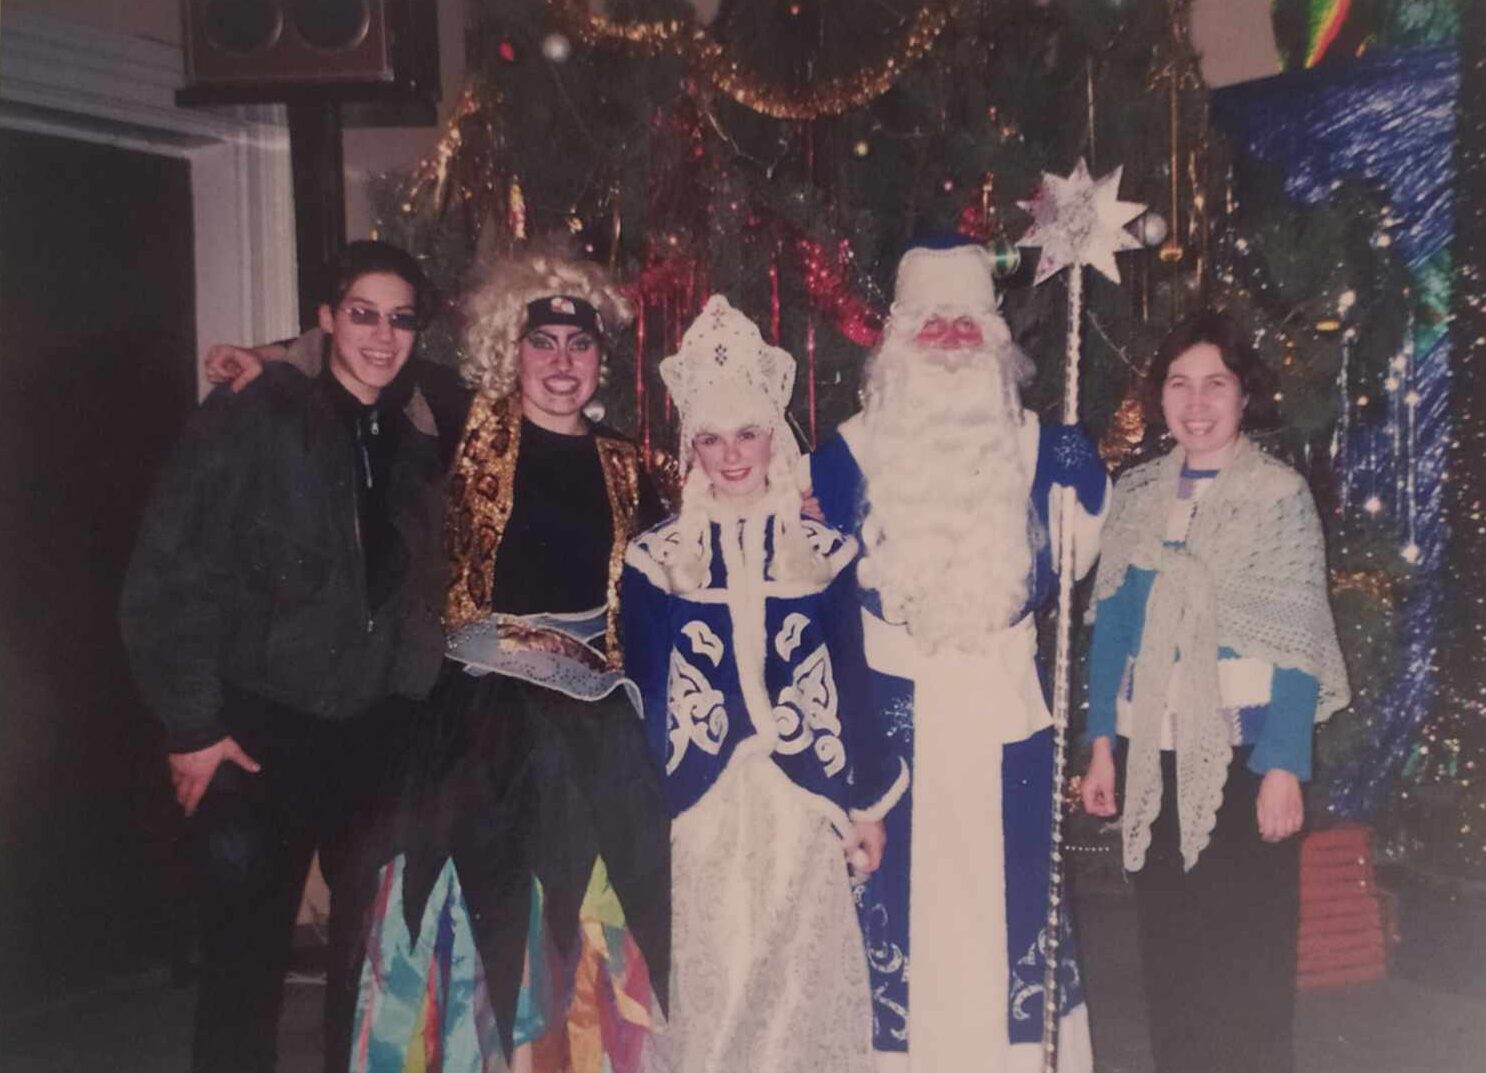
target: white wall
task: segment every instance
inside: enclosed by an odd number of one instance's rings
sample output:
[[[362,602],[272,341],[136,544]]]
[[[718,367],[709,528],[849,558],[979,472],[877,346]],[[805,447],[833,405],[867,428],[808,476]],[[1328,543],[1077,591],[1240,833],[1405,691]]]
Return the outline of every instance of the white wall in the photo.
[[[366,193],[367,180],[377,172],[408,169],[433,148],[440,127],[371,128],[346,130],[343,142],[348,237],[365,237],[372,224]],[[91,29],[117,33],[180,47],[182,39],[181,0],[0,0],[0,34],[4,34],[4,16],[14,11],[41,14],[72,21]],[[438,4],[442,98],[439,106],[441,126],[464,82],[464,31],[468,3],[478,3],[484,0],[432,0]]]
[[[182,22],[180,0],[3,0],[3,9],[0,13],[0,33],[3,33],[3,19],[6,12],[14,11],[46,15],[82,23],[96,30],[104,30],[179,46],[182,39]]]
[[[0,125],[13,129],[104,144],[186,160],[191,168],[198,352],[216,341],[279,338],[295,328],[294,255],[288,133],[281,106],[261,105],[204,110],[177,107],[174,94],[185,78],[180,47],[103,27],[7,7],[0,25]]]
[[[1194,46],[1202,56],[1201,64],[1204,80],[1213,88],[1280,74],[1280,65],[1270,17],[1270,0],[1197,0],[1191,10],[1191,35]]]

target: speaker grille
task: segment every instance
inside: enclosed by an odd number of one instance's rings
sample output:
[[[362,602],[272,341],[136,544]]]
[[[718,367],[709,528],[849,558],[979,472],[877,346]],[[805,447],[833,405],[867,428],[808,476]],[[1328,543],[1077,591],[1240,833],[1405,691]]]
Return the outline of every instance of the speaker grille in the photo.
[[[267,51],[278,40],[283,26],[282,14],[277,5],[269,0],[205,0],[200,4],[202,29],[207,41],[211,46],[231,55],[249,56]]]
[[[208,104],[247,101],[312,102],[322,100],[426,103],[437,99],[439,89],[435,0],[184,0],[187,86],[176,95],[182,104]]]
[[[392,32],[387,19],[395,0],[191,0],[187,7],[188,72],[194,86],[311,86],[390,83],[397,77],[391,52]]]
[[[289,7],[291,22],[300,39],[310,47],[322,52],[340,52],[353,49],[365,39],[370,23],[370,12],[365,0],[291,0]]]

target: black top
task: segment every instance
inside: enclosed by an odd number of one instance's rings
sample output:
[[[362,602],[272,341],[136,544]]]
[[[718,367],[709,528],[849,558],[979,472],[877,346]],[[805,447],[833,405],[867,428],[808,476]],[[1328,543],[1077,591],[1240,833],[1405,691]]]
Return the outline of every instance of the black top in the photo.
[[[392,510],[389,498],[391,472],[400,425],[395,416],[406,399],[389,398],[390,389],[372,404],[363,404],[342,385],[327,365],[321,376],[321,385],[346,427],[355,448],[353,455],[355,493],[358,517],[357,532],[364,563],[369,610],[375,612],[400,585],[408,569],[408,550],[392,521]]]
[[[516,470],[513,507],[495,563],[491,609],[512,614],[586,611],[606,604],[613,533],[612,513],[593,434],[565,435],[545,430],[523,418]],[[651,486],[642,473],[640,485],[639,524],[642,530],[660,519],[661,508]]]

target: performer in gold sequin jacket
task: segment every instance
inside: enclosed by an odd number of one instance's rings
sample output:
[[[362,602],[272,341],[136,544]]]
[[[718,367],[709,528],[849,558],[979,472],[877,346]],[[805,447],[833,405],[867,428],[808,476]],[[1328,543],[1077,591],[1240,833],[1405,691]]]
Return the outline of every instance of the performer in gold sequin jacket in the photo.
[[[445,1069],[504,1068],[507,1060],[538,1072],[625,1073],[651,1068],[651,1036],[663,1017],[669,958],[669,827],[658,779],[649,762],[634,689],[620,671],[617,591],[626,543],[662,515],[635,445],[591,423],[582,413],[597,388],[605,336],[629,317],[627,304],[598,267],[532,254],[497,266],[466,299],[465,378],[476,390],[450,477],[445,531],[451,579],[445,609],[448,656],[405,770],[398,809],[369,836],[364,859],[380,890],[370,922],[350,1069],[402,1071],[435,1040]]]

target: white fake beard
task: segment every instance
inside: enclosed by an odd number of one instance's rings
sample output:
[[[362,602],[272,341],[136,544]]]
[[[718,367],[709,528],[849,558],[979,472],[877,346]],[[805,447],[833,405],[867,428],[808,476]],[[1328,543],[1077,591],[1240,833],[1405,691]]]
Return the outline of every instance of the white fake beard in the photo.
[[[891,333],[869,366],[862,465],[868,506],[863,526],[862,582],[878,591],[888,621],[902,621],[928,652],[945,645],[976,652],[987,638],[1011,624],[1026,603],[1034,553],[1045,537],[1029,502],[1030,477],[1023,462],[1020,439],[1023,418],[1017,381],[1021,358],[999,320],[985,333],[989,344],[956,354],[960,365],[952,370],[932,362],[905,332]]]

